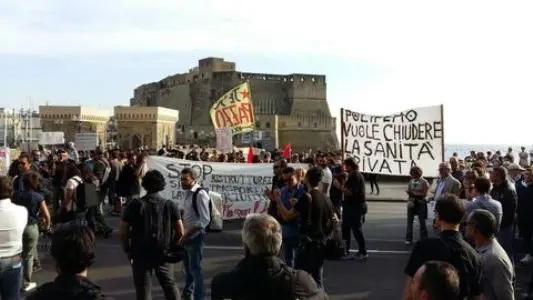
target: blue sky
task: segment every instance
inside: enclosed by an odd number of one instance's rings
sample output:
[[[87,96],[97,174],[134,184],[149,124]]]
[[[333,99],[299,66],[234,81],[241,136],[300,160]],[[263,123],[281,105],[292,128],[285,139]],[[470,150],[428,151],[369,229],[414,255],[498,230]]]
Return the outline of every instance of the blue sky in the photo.
[[[28,96],[34,105],[85,105],[111,110],[113,106],[128,104],[134,88],[143,83],[158,80],[170,74],[181,73],[196,65],[198,59],[209,56],[223,57],[237,63],[237,68],[243,71],[273,73],[317,73],[327,75],[329,100],[332,113],[337,116],[341,107],[371,114],[386,114],[414,107],[441,104],[445,106],[445,136],[448,143],[482,144],[493,143],[529,145],[533,143],[528,131],[533,103],[533,40],[529,38],[533,25],[533,4],[527,1],[514,1],[507,3],[488,1],[328,1],[287,1],[275,0],[250,6],[249,1],[241,0],[214,1],[126,0],[107,1],[99,0],[32,0],[26,1],[2,0],[0,7],[0,106],[14,108],[29,105]]]

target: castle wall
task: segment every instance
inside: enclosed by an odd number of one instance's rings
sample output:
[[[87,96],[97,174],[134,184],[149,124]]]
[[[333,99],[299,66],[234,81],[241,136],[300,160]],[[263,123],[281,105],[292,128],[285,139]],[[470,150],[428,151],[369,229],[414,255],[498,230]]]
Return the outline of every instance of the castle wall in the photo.
[[[130,104],[140,106],[160,106],[180,110],[180,117],[178,124],[181,136],[195,143],[199,132],[210,134],[214,132],[210,117],[209,111],[215,101],[226,92],[240,83],[248,80],[250,84],[255,113],[258,118],[258,125],[263,125],[258,130],[276,131],[279,124],[279,130],[299,132],[303,130],[308,132],[321,131],[331,131],[328,135],[335,136],[335,119],[331,117],[331,113],[326,99],[326,77],[322,75],[292,74],[285,75],[260,73],[236,72],[235,63],[225,61],[221,58],[210,57],[199,61],[197,67],[190,69],[188,73],[172,75],[158,82],[146,84],[136,88]],[[275,147],[292,137],[299,139],[295,134],[272,134]],[[279,122],[269,121],[264,121],[267,115],[272,116],[276,115],[280,116]],[[325,139],[337,145],[336,136]],[[288,118],[288,117],[317,117],[314,119],[302,119]],[[272,128],[263,128],[269,122]]]
[[[299,115],[304,116],[308,115],[317,116],[319,115],[332,116],[327,101],[325,76],[313,75],[303,75],[295,74],[290,79],[290,86],[288,90],[288,96],[292,104],[291,115]]]

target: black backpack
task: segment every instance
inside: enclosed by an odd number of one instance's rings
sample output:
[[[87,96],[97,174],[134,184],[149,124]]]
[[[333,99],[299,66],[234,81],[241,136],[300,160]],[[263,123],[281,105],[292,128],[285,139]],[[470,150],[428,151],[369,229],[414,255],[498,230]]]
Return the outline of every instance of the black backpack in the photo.
[[[73,179],[79,183],[76,189],[75,198],[75,202],[77,206],[77,211],[83,211],[89,208],[96,207],[99,203],[97,188],[95,184],[91,182],[83,181],[77,179]]]
[[[167,263],[176,263],[182,260],[184,255],[184,248],[178,243],[174,224],[172,222],[171,204],[169,200],[165,200],[161,198],[153,198],[145,196],[139,200],[141,204],[141,215],[144,219],[143,249],[146,256],[152,259],[155,264]]]
[[[192,206],[195,213],[197,217],[200,217],[197,200],[199,192],[204,189],[202,188],[197,188],[194,192],[192,198]],[[212,220],[213,216],[212,212],[213,208],[212,200],[210,198],[208,207],[209,213],[209,217],[210,221],[208,225],[204,228],[205,232],[215,232],[218,230],[212,230],[211,227]]]

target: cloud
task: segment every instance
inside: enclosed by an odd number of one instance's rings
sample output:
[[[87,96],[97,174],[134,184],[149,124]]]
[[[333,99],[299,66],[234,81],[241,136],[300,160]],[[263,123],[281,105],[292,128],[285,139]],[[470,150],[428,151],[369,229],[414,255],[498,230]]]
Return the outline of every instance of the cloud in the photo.
[[[267,1],[231,0],[224,1],[210,0],[195,1],[175,0],[131,0],[27,1],[5,0],[0,3],[0,54],[22,54],[35,56],[88,55],[132,53],[147,53],[151,54],[197,50],[240,54],[278,54],[319,57],[323,55],[383,66],[393,71],[384,79],[359,85],[355,88],[329,90],[335,112],[339,107],[353,105],[371,113],[385,113],[404,109],[408,106],[418,106],[445,103],[448,123],[454,136],[461,136],[465,123],[479,112],[479,123],[487,122],[503,115],[503,125],[487,124],[492,129],[478,134],[480,139],[490,138],[495,134],[504,137],[510,136],[502,127],[528,118],[531,110],[528,106],[533,98],[533,91],[530,87],[533,80],[533,41],[530,37],[533,26],[533,1],[514,1],[503,3],[499,1],[356,1],[334,0],[330,1],[278,0]],[[356,99],[348,104],[338,99]],[[510,138],[518,139],[516,133]]]
[[[447,1],[445,5],[430,1],[354,1],[353,5],[345,1],[285,1],[277,0],[253,3],[243,0],[214,1],[134,0],[109,1],[97,0],[80,0],[65,5],[65,1],[27,1],[5,0],[0,5],[0,35],[5,44],[0,49],[3,53],[23,53],[35,55],[124,52],[148,52],[211,49],[239,52],[291,52],[301,54],[324,54],[404,65],[412,61],[439,62],[444,65],[461,56],[483,56],[503,48],[512,48],[523,53],[531,49],[531,42],[523,34],[533,27],[533,21],[529,17],[533,5],[523,1],[524,6],[508,4],[503,7],[497,3],[492,5],[486,1]]]

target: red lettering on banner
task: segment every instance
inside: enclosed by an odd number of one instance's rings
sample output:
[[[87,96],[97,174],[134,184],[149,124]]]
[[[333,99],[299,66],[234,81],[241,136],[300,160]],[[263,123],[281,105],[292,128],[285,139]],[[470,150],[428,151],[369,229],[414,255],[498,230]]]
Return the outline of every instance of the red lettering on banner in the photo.
[[[225,203],[223,206],[223,214],[222,212],[223,219],[244,219],[248,214],[253,213],[266,213],[268,208],[268,201],[262,201],[258,200],[248,206],[248,208],[241,208],[234,207],[234,205],[235,204],[231,202]],[[242,207],[242,203],[238,204],[240,205],[235,205],[236,206],[240,206]]]
[[[251,103],[244,103],[236,103],[232,105],[228,106],[222,107],[216,110],[215,115],[216,124],[217,128],[223,128],[230,127],[241,126],[254,123],[253,106]]]

